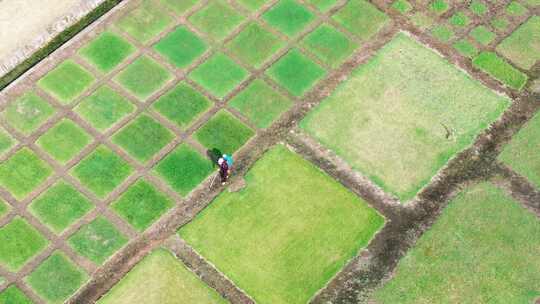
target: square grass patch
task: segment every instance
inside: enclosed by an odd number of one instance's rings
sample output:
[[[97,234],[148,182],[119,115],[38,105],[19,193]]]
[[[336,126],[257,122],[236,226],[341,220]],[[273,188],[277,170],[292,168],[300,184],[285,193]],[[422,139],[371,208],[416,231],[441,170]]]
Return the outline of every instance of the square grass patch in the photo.
[[[45,249],[48,244],[48,242],[42,234],[25,220],[20,217],[15,217],[12,221],[0,228],[0,242],[2,245],[0,248],[0,264],[8,270],[14,272],[19,270],[32,258]]]
[[[199,0],[160,0],[165,6],[173,11],[177,14],[183,14],[193,7],[193,6],[199,2]]]
[[[466,39],[462,39],[454,43],[453,46],[461,55],[472,59],[472,58],[478,54],[478,51],[476,47],[470,42]]]
[[[156,4],[148,0],[144,0],[142,4],[120,19],[115,25],[126,32],[141,43],[145,44],[164,30],[172,23],[173,19],[164,11],[159,8]]]
[[[92,95],[85,98],[82,102],[78,104],[74,111],[89,123],[93,127],[102,132],[106,131],[120,120],[124,118],[135,110],[135,106],[125,98],[109,87],[105,85],[96,90]]]
[[[156,51],[165,57],[178,68],[185,68],[191,64],[194,60],[202,55],[208,48],[205,42],[185,27],[183,26],[177,28],[162,39],[153,47]]]
[[[478,0],[473,0],[470,5],[469,7],[471,11],[472,12],[477,15],[480,16],[484,15],[488,10],[487,6],[482,2]]]
[[[534,303],[540,292],[540,259],[537,258],[540,245],[540,222],[536,216],[505,195],[502,191],[487,183],[482,183],[466,190],[453,199],[430,229],[425,232],[414,247],[401,259],[393,277],[384,287],[374,293],[374,299],[379,303],[398,303],[402,304],[425,303]]]
[[[242,146],[254,135],[254,131],[245,125],[228,112],[224,110],[221,110],[215,115],[204,125],[195,132],[194,137],[204,146],[209,149],[213,149],[215,148],[227,154],[232,154]]]
[[[57,250],[40,265],[25,279],[31,288],[48,303],[54,304],[58,304],[62,303],[76,291],[77,291],[84,282],[88,279],[88,275],[77,267],[69,258]]]
[[[0,303],[5,304],[33,304],[32,300],[27,297],[23,292],[14,285],[13,285],[0,292]]]
[[[83,226],[73,235],[68,240],[69,245],[79,254],[100,265],[118,250],[127,242],[127,238],[111,223],[106,219],[104,217],[100,216],[88,224]]]
[[[253,166],[245,177],[247,186],[239,192],[224,192],[191,222],[181,228],[179,233],[190,245],[259,303],[305,303],[337,273],[362,248],[366,246],[376,231],[383,227],[384,219],[361,199],[298,155],[279,145],[269,151]],[[261,246],[262,239],[265,245]]]
[[[91,73],[71,60],[66,60],[48,73],[42,78],[37,83],[41,88],[56,98],[60,103],[65,104],[71,103],[74,99],[80,95],[93,84],[95,80]]]
[[[333,7],[337,4],[337,0],[307,0],[307,2],[315,6],[320,10],[324,12],[328,11],[329,9]]]
[[[141,162],[145,162],[149,160],[164,147],[174,138],[174,134],[156,121],[148,115],[143,114],[118,131],[112,138],[113,142],[122,147],[130,155]]]
[[[210,161],[188,145],[183,144],[170,153],[155,167],[155,171],[177,192],[184,196],[188,194],[208,176],[213,170],[213,165]]]
[[[399,12],[403,14],[405,14],[411,10],[412,10],[413,7],[412,6],[408,1],[404,0],[397,0],[392,3],[391,7]]]
[[[261,8],[268,0],[237,0],[235,1],[241,4],[241,5],[250,11],[255,11]]]
[[[507,31],[510,25],[510,23],[506,18],[502,17],[496,17],[491,20],[491,24],[496,30],[504,32]]]
[[[305,56],[297,49],[293,49],[270,67],[267,72],[270,77],[279,84],[287,89],[294,95],[299,97],[304,95],[309,90],[321,79],[326,75],[326,71],[321,67],[310,59]]]
[[[42,160],[32,151],[27,148],[22,148],[8,159],[0,164],[0,185],[7,189],[16,199],[21,200],[32,191],[45,181],[52,171],[51,167],[46,162]]]
[[[16,144],[16,140],[5,130],[1,128],[0,129],[0,156],[8,151]]]
[[[262,17],[266,22],[280,31],[289,36],[292,36],[300,32],[309,23],[315,18],[314,14],[306,8],[294,0],[281,0],[269,10],[264,13]]]
[[[514,136],[509,144],[505,146],[499,157],[500,159],[511,167],[517,172],[525,177],[539,188],[540,188],[540,153],[538,153],[540,146],[540,114],[537,114]]]
[[[212,103],[209,99],[186,83],[180,83],[174,88],[159,98],[152,106],[158,112],[179,127],[185,129],[195,121],[201,114],[205,112],[211,107]]]
[[[493,52],[483,52],[473,59],[473,65],[478,68],[489,74],[496,79],[500,81],[504,84],[512,88],[517,90],[521,90],[525,85],[528,79],[528,76],[515,68],[508,63],[503,59]]]
[[[400,33],[387,44],[367,63],[357,68],[346,82],[341,85],[300,123],[301,128],[346,161],[356,170],[368,177],[386,191],[395,195],[402,201],[410,199],[457,153],[472,144],[477,135],[499,117],[509,104],[508,99],[495,93],[404,33]],[[447,129],[452,131],[447,138]]]
[[[121,63],[125,59],[135,51],[136,48],[119,36],[110,32],[104,32],[92,41],[82,48],[80,49],[78,53],[95,67],[102,72],[109,72]]]
[[[473,29],[469,34],[469,35],[479,43],[485,46],[489,45],[496,37],[496,34],[488,30],[485,26],[481,25]]]
[[[457,12],[449,19],[449,23],[456,27],[461,28],[465,27],[466,26],[470,23],[470,21],[469,17],[462,12]]]
[[[432,29],[431,34],[438,40],[442,42],[448,42],[452,39],[453,39],[455,35],[451,28],[445,25],[438,25]]]
[[[131,304],[135,303],[154,304],[174,304],[178,303],[193,304],[205,303],[206,304],[224,304],[228,302],[221,297],[218,293],[200,280],[192,271],[188,269],[169,251],[162,249],[157,249],[148,255],[122,278],[114,287],[97,302],[99,304]]]
[[[216,0],[214,1],[210,1],[205,7],[201,9],[193,15],[189,17],[189,21],[203,32],[209,35],[212,39],[219,40],[223,39],[235,28],[242,22],[245,18],[240,14],[225,1],[221,0]]]
[[[245,116],[259,128],[266,128],[270,126],[274,120],[278,118],[281,114],[291,107],[293,103],[289,99],[275,91],[262,80],[257,79],[230,101],[228,105],[237,110]]]
[[[28,135],[39,128],[51,115],[55,113],[55,109],[47,102],[33,92],[28,92],[9,104],[1,114],[2,118],[6,120],[9,124],[17,130],[25,135]]]
[[[246,78],[248,74],[246,70],[237,64],[228,57],[222,53],[217,53],[200,65],[190,73],[189,77],[198,83],[215,96],[221,98],[228,94]]]
[[[512,1],[506,8],[506,13],[511,16],[520,16],[524,15],[527,11],[527,9],[517,1]]]
[[[270,57],[285,45],[285,43],[257,23],[252,22],[245,28],[232,40],[227,45],[227,46],[235,56],[244,62],[257,68],[260,68],[262,64],[266,62]]]
[[[158,90],[165,85],[165,83],[172,79],[173,75],[163,67],[152,59],[145,55],[139,58],[117,75],[114,79],[130,92],[143,101],[149,97]]]
[[[357,36],[360,40],[365,41],[370,39],[376,35],[385,25],[389,23],[389,19],[386,15],[371,4],[363,0],[359,0],[355,1],[348,1],[346,5],[332,17],[350,32]]]
[[[445,0],[435,0],[430,4],[429,8],[435,13],[440,15],[444,13],[449,10],[450,6],[448,4]]]
[[[68,227],[89,212],[94,207],[89,200],[68,183],[61,181],[48,189],[31,203],[28,210],[41,221],[45,225],[57,234],[61,234]]]
[[[528,70],[540,59],[540,16],[532,16],[526,23],[522,25],[501,43],[497,47],[497,51],[509,59],[519,67]]]
[[[351,55],[356,48],[356,44],[353,41],[349,40],[347,36],[339,31],[335,28],[324,23],[308,35],[307,35],[303,41],[304,46],[318,57],[324,62],[334,67],[338,66],[340,64]]]
[[[126,161],[125,161],[108,148],[104,146],[99,146],[90,154],[85,158],[71,171],[73,175],[79,179],[83,185],[84,185],[100,198],[104,197],[118,186],[133,170]]]
[[[173,206],[173,202],[165,195],[159,191],[145,180],[138,180],[137,182],[129,187],[116,202],[112,204],[112,209],[124,219],[139,231],[143,231],[156,221],[163,214]]]
[[[64,119],[48,130],[38,139],[36,143],[60,163],[65,164],[75,156],[86,146],[91,142],[92,138],[82,128],[72,121],[68,119]]]

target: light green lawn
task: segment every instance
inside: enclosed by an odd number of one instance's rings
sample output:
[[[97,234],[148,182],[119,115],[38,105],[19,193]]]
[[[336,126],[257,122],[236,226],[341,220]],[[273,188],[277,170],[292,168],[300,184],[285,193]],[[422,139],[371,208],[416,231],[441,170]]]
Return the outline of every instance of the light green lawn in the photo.
[[[526,23],[522,25],[501,43],[497,47],[498,51],[517,65],[524,69],[530,69],[540,58],[540,16],[532,16]]]

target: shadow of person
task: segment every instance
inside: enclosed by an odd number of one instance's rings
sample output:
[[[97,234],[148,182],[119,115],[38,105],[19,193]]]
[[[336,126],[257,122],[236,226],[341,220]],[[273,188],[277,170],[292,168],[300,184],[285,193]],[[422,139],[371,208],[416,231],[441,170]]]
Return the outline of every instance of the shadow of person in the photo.
[[[207,156],[211,161],[214,166],[215,166],[219,165],[217,163],[219,159],[223,155],[221,151],[220,150],[216,148],[211,148],[213,149],[208,149],[206,152]]]

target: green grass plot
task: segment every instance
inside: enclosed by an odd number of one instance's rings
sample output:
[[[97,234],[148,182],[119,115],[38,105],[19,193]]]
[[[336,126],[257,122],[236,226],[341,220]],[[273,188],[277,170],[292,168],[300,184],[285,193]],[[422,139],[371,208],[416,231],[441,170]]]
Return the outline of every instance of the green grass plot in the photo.
[[[48,73],[36,83],[39,86],[57,99],[60,103],[65,104],[71,103],[71,102],[93,84],[95,80],[91,73],[71,60],[66,60]]]
[[[417,243],[400,262],[393,278],[381,289],[375,293],[375,299],[380,303],[410,304],[417,303],[533,303],[535,298],[540,296],[540,261],[537,257],[540,247],[540,220],[492,185],[484,183],[465,190],[454,199],[430,229],[426,231]]]
[[[189,17],[189,21],[199,29],[208,35],[213,39],[218,40],[222,40],[235,28],[242,22],[245,18],[233,8],[224,0],[215,0],[209,2],[205,7],[198,11],[193,15]]]
[[[7,189],[16,199],[21,200],[39,185],[44,182],[51,173],[52,169],[46,162],[42,160],[32,151],[27,148],[22,148],[5,161],[0,164],[0,185]]]
[[[202,55],[208,48],[205,42],[185,27],[182,26],[177,28],[166,36],[155,45],[154,44],[154,49],[169,60],[177,67],[184,68],[190,65],[194,60]]]
[[[509,104],[509,100],[496,94],[405,34],[400,33],[380,50],[369,62],[357,68],[349,79],[339,87],[301,122],[301,127],[348,162],[354,168],[367,176],[385,190],[395,194],[403,201],[413,197],[451,157],[471,144],[477,135],[499,116]]]
[[[293,49],[271,66],[267,72],[270,77],[288,90],[294,95],[299,97],[304,95],[308,91],[321,79],[326,75],[326,71],[321,67],[303,54],[298,49]]]
[[[180,83],[174,88],[159,98],[152,106],[157,111],[169,120],[177,125],[181,128],[186,128],[192,123],[203,113],[209,109],[212,103],[209,99],[186,83]]]
[[[25,220],[19,217],[15,217],[13,220],[0,228],[0,244],[3,244],[0,248],[0,264],[8,270],[14,272],[19,270],[32,258],[42,251],[48,245],[48,241],[41,234],[37,229],[32,226]]]
[[[93,207],[89,200],[70,185],[65,182],[61,181],[49,188],[31,203],[28,209],[35,216],[44,224],[57,234],[61,233],[72,224],[90,211]]]
[[[444,25],[437,25],[432,29],[431,34],[438,40],[442,42],[448,42],[455,37],[454,33],[448,26]]]
[[[1,114],[2,118],[6,120],[13,127],[25,135],[28,135],[34,131],[46,121],[51,115],[55,113],[55,109],[39,96],[32,92],[28,92],[9,104],[8,105]]]
[[[450,17],[449,22],[454,26],[461,28],[467,26],[470,22],[469,16],[468,18],[463,12],[458,12],[456,13]]]
[[[359,38],[364,41],[371,39],[377,33],[387,24],[389,23],[389,19],[386,15],[371,4],[363,0],[359,0],[355,1],[348,1],[346,5],[333,16],[333,18],[348,30]]]
[[[178,14],[182,14],[186,12],[199,2],[199,0],[160,0],[161,2],[176,13]]]
[[[480,16],[484,15],[488,10],[487,6],[481,1],[479,0],[473,0],[470,4],[470,6],[469,7],[472,12],[477,15]]]
[[[445,0],[435,0],[430,4],[429,8],[434,12],[439,15],[445,13],[450,8],[448,4]]]
[[[209,287],[204,283],[189,270],[171,253],[163,249],[157,249],[147,256],[128,273],[125,277],[97,302],[99,304],[131,304],[135,303],[156,304],[199,304],[203,303],[214,304],[223,304],[228,303],[213,289]]]
[[[30,287],[48,303],[53,304],[61,304],[78,289],[88,278],[87,274],[81,270],[63,253],[56,251],[35,269],[25,280]]]
[[[102,216],[100,216],[88,224],[83,226],[74,234],[68,240],[69,245],[78,253],[92,261],[98,264],[102,264],[106,260],[126,243],[127,239],[115,226]]]
[[[8,213],[11,209],[11,207],[7,203],[0,199],[0,218],[1,218]]]
[[[471,58],[472,58],[478,54],[478,51],[476,47],[470,42],[466,39],[462,39],[454,43],[453,46],[460,54],[466,57]]]
[[[324,12],[328,10],[336,5],[338,1],[336,0],[307,0],[307,2],[315,6],[319,9]]]
[[[481,25],[473,29],[469,34],[474,39],[481,44],[485,46],[489,45],[496,37],[496,35],[492,32],[488,30],[485,26]]]
[[[0,155],[4,154],[6,152],[15,145],[16,141],[7,131],[1,128],[0,129]]]
[[[189,76],[192,79],[202,86],[215,96],[221,98],[228,94],[248,76],[248,72],[228,57],[222,53],[217,53],[196,68]]]
[[[489,74],[498,80],[512,88],[517,90],[521,90],[524,86],[528,80],[528,76],[515,68],[509,64],[503,59],[493,52],[483,52],[473,59],[473,65]]]
[[[213,149],[216,148],[226,154],[232,154],[242,146],[254,135],[255,132],[238,120],[228,112],[223,109],[214,116],[194,134],[195,138],[204,146],[209,149]]]
[[[427,29],[433,25],[434,21],[430,16],[426,14],[421,12],[416,12],[411,18],[412,23],[416,26],[423,30]]]
[[[127,151],[129,155],[142,162],[148,161],[174,138],[174,134],[149,116],[145,114],[143,114],[118,131],[112,138],[113,142],[117,144]]]
[[[178,231],[185,240],[242,289],[252,296],[257,303],[306,303],[321,288],[362,248],[366,246],[376,231],[382,227],[384,219],[358,197],[298,155],[280,145],[267,152],[250,170],[246,176],[247,187],[236,193],[224,192],[192,221]]]
[[[173,206],[173,203],[167,196],[155,189],[155,187],[143,180],[139,180],[128,188],[116,202],[112,204],[112,209],[139,231],[143,231],[147,228],[169,209]]]
[[[104,146],[98,146],[94,151],[85,158],[71,171],[73,175],[79,179],[81,183],[90,189],[93,193],[102,198],[104,197],[121,183],[134,170],[121,158],[108,148]]]
[[[117,75],[114,79],[130,92],[143,101],[159,89],[165,85],[165,83],[172,79],[173,75],[163,67],[146,55],[139,58]]]
[[[266,128],[285,111],[291,107],[292,103],[289,99],[273,90],[272,88],[263,81],[257,79],[230,101],[229,105],[240,112],[254,123],[259,128]]]
[[[125,59],[135,51],[135,47],[127,42],[119,36],[110,32],[104,32],[85,46],[79,50],[79,54],[99,70],[103,72],[109,72],[121,63]]]
[[[258,68],[264,63],[276,52],[286,44],[254,21],[253,23],[251,23],[244,29],[232,40],[226,45],[236,57],[248,64]]]
[[[162,160],[158,164],[155,168],[156,173],[160,176],[176,191],[182,195],[186,196],[188,194],[208,176],[213,170],[213,164],[198,152],[186,144],[183,144],[171,152]]]
[[[497,47],[497,51],[509,59],[518,66],[524,69],[530,69],[540,58],[540,16],[532,16],[527,22],[522,25],[501,43]]]
[[[347,36],[328,24],[323,24],[312,32],[303,40],[303,44],[312,52],[324,62],[334,67],[338,66],[340,64],[352,54],[356,47],[356,45],[353,41],[349,40]]]
[[[142,43],[146,43],[163,31],[172,23],[173,18],[151,1],[146,0],[142,2],[142,4],[120,19],[116,23],[117,26],[137,40]]]
[[[91,142],[92,138],[82,128],[72,121],[68,119],[64,119],[48,130],[35,142],[55,159],[64,165],[75,156],[86,146]]]
[[[500,31],[505,31],[509,28],[510,24],[508,20],[506,18],[500,17],[496,17],[498,18],[493,18],[491,21],[491,25],[496,29]]]
[[[269,10],[264,13],[262,18],[272,26],[276,28],[288,36],[292,36],[300,32],[309,23],[315,18],[314,14],[306,8],[294,0],[281,0]]]
[[[408,12],[413,8],[411,4],[408,1],[404,0],[397,0],[396,2],[395,0],[391,6],[391,7],[401,13],[404,14]]]
[[[19,289],[14,285],[13,285],[9,287],[0,292],[0,304],[33,304],[33,302]]]
[[[255,11],[262,7],[268,0],[237,0],[236,2],[240,3],[241,4],[246,8],[251,11]]]
[[[520,16],[524,15],[527,11],[527,10],[523,5],[516,1],[513,1],[509,3],[510,4],[506,7],[506,11],[508,15],[513,16]]]

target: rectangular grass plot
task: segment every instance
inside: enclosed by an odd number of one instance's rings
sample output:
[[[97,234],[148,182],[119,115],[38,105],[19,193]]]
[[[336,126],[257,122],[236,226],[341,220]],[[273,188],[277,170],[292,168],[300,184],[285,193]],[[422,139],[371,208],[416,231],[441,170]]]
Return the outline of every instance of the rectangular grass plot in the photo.
[[[222,110],[214,116],[194,134],[194,137],[204,146],[209,149],[213,149],[216,148],[226,154],[232,154],[247,142],[254,134],[253,130],[246,126],[225,110]]]

